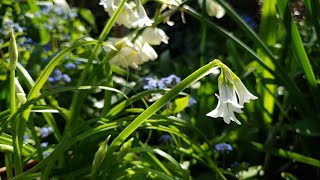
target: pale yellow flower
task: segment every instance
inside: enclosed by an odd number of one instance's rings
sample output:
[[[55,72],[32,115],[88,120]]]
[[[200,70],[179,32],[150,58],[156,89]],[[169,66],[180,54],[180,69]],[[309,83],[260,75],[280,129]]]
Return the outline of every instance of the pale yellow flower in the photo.
[[[206,0],[206,10],[208,15],[212,17],[215,17],[219,19],[223,17],[225,14],[225,9],[219,4],[215,1],[213,0]],[[203,3],[203,0],[198,0],[199,5],[202,7]]]

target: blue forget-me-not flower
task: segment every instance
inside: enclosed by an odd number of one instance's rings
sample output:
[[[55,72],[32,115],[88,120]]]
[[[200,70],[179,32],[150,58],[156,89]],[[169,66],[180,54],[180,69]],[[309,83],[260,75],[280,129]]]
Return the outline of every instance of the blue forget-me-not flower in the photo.
[[[219,143],[221,144],[216,144],[215,146],[215,150],[219,152],[220,153],[227,151],[232,151],[233,149],[231,145],[226,143]]]

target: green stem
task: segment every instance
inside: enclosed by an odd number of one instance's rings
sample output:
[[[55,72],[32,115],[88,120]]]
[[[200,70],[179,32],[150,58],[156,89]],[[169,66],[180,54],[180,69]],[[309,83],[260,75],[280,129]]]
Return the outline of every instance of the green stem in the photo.
[[[16,109],[15,93],[15,69],[11,69],[10,72],[10,109],[11,115],[15,113]]]
[[[17,122],[18,118],[13,118],[11,122],[11,126],[13,142],[14,154],[15,173],[16,174],[21,174],[22,172],[21,153],[21,149],[19,145],[19,140],[18,135],[19,137],[19,132],[17,131],[18,125],[19,123]],[[10,112],[12,116],[16,111],[16,107],[15,88],[15,68],[10,68]]]
[[[209,73],[216,66],[221,64],[220,60],[215,60],[202,67],[190,75],[182,81],[158,100],[154,103],[142,113],[130,124],[115,138],[109,147],[108,152],[108,154],[112,154],[122,143],[125,139],[129,136],[146,120],[155,113],[167,103],[182,91],[186,88],[193,83],[197,81]]]
[[[111,100],[112,92],[108,91],[106,91],[105,94],[104,102],[104,106],[101,113],[101,117],[103,117],[110,111],[111,105]],[[104,64],[104,68],[106,75],[106,82],[107,80],[106,85],[108,87],[113,87],[112,74],[111,66],[108,61],[107,63]]]
[[[103,30],[98,40],[98,43],[95,45],[84,70],[81,74],[80,78],[78,82],[78,86],[80,86],[84,83],[93,61],[94,57],[96,57],[99,50],[103,42],[106,38],[123,8],[125,4],[126,0],[122,0],[113,16],[110,18]],[[72,101],[70,109],[71,114],[69,123],[66,126],[66,130],[68,131],[74,121],[78,118],[81,105],[80,94],[81,94],[78,90],[74,95]]]
[[[5,153],[5,159],[6,171],[7,177],[8,179],[12,177],[13,177],[13,176],[12,167],[13,169],[12,163],[13,165],[12,160],[12,154],[10,153]]]

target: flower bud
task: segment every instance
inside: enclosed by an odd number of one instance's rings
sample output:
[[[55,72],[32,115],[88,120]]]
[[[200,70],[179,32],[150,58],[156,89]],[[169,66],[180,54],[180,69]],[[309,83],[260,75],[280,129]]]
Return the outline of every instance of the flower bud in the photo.
[[[15,90],[17,93],[21,93],[25,94],[25,93],[22,87],[19,82],[18,78],[15,78],[14,82],[15,84]]]
[[[26,103],[27,99],[26,98],[26,94],[24,93],[19,93],[15,94],[17,95],[17,105],[19,106],[25,103]]]
[[[103,161],[105,157],[108,147],[108,142],[111,136],[110,134],[100,147],[97,151],[95,155],[95,157],[92,164],[92,173],[95,174],[93,173],[97,172],[97,170],[100,165]]]
[[[23,104],[27,101],[25,92],[24,91],[18,80],[18,78],[15,78],[14,82],[15,84],[15,90],[17,98],[16,100],[17,100],[16,102],[18,107]]]
[[[135,138],[131,138],[131,139],[124,143],[120,149],[119,152],[118,156],[118,160],[120,161],[127,155],[131,148],[132,142],[134,139]]]
[[[11,30],[11,34],[9,46],[9,50],[10,64],[10,68],[11,70],[15,70],[16,66],[16,62],[18,61],[18,51],[16,41],[15,39],[13,30]]]
[[[219,19],[223,17],[225,14],[225,9],[219,4],[215,1],[213,0],[206,0],[206,10],[208,15],[212,17],[215,17]],[[200,6],[201,8],[203,4],[203,0],[198,0],[198,2]]]

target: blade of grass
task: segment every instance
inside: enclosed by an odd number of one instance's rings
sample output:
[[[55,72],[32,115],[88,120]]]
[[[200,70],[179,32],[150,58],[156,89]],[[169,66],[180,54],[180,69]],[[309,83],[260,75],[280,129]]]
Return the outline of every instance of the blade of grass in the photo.
[[[306,156],[290,151],[285,150],[280,148],[266,148],[263,144],[256,142],[251,142],[251,145],[257,150],[263,152],[269,152],[274,155],[281,157],[286,158],[297,161],[303,163],[318,167],[320,167],[320,161],[316,159]]]
[[[21,76],[18,77],[21,77],[23,82],[25,82],[28,88],[31,90],[35,83],[34,81],[30,75],[24,67],[19,63],[17,63],[17,69],[19,73],[20,71]],[[49,125],[53,128],[53,132],[56,139],[59,141],[61,140],[61,134],[58,128],[54,118],[51,113],[42,113],[43,116]],[[43,99],[38,102],[37,103],[37,104],[42,105],[46,105],[46,103],[44,99]]]
[[[318,0],[304,0],[305,5],[307,10],[308,10],[309,16],[312,20],[313,24],[314,27],[318,38],[318,42],[320,42],[319,40],[320,38],[320,16],[318,11],[320,7],[320,1]]]
[[[20,114],[24,112],[28,109],[30,109],[33,104],[42,99],[48,96],[63,92],[71,91],[76,90],[82,90],[99,89],[113,91],[119,93],[125,97],[127,98],[125,94],[118,90],[113,88],[101,86],[95,86],[97,87],[91,86],[82,86],[78,87],[64,87],[51,90],[44,93],[37,97],[27,101],[27,102],[19,107],[15,113],[11,115],[1,124],[0,129],[0,134],[2,134],[4,130],[6,130],[7,125],[11,120],[15,118]]]
[[[297,25],[296,25],[288,7],[288,3],[287,0],[277,0],[277,3],[280,16],[285,24],[286,29],[288,34],[289,35],[291,40],[290,45],[292,49],[294,55],[300,64],[306,76],[306,78],[311,87],[315,88],[316,86],[317,88],[317,81],[314,74],[312,67],[306,52],[303,45]]]

